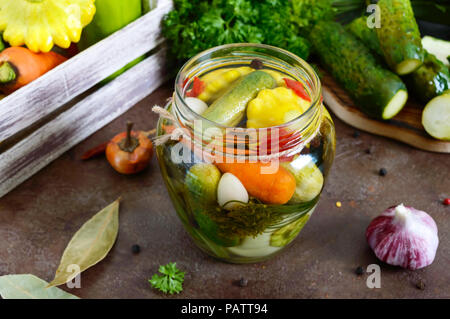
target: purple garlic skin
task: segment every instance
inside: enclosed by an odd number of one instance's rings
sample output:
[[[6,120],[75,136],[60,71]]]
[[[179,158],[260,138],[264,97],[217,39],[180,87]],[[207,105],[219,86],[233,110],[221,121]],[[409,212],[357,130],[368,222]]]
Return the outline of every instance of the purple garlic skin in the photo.
[[[380,260],[388,264],[414,270],[428,266],[433,262],[439,242],[438,235],[438,230],[435,222],[431,216],[424,212],[411,207],[401,204],[397,206],[389,208],[379,216],[372,220],[366,231],[366,237],[369,245]]]

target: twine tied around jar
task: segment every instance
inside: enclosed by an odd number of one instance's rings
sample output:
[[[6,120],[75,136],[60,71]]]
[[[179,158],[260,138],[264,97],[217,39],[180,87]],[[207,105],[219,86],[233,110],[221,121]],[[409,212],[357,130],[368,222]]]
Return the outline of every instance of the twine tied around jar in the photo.
[[[159,146],[164,144],[171,140],[179,141],[181,137],[189,141],[191,140],[191,136],[186,128],[181,127],[173,114],[164,108],[154,104],[152,111],[160,116],[160,118],[172,121],[175,127],[171,133],[154,137],[153,141],[156,146]],[[293,155],[301,152],[303,148],[313,140],[319,132],[320,128],[320,123],[319,123],[312,134],[305,140],[300,142],[299,144],[287,150],[281,152],[264,155],[235,155],[237,161],[247,160],[257,162],[257,161],[266,162],[282,157]],[[202,146],[204,152],[208,152],[213,155],[217,150],[208,145]],[[320,119],[322,116],[322,107],[320,110]]]

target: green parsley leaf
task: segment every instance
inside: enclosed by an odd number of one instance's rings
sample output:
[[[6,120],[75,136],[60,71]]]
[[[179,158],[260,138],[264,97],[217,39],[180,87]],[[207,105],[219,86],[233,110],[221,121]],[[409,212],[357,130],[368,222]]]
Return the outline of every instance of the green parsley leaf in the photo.
[[[163,275],[154,274],[152,278],[149,281],[153,288],[155,288],[165,293],[173,294],[176,293],[180,293],[183,289],[182,285],[184,281],[185,272],[181,272],[176,266],[176,263],[171,263],[159,267],[159,272]]]

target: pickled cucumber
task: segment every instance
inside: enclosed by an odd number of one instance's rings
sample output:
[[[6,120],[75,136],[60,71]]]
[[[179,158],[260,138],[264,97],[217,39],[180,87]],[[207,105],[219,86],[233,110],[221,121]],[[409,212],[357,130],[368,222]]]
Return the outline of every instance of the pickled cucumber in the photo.
[[[254,71],[249,67],[240,67],[238,68],[230,68],[218,69],[211,72],[201,77],[201,79],[205,84],[205,88],[203,92],[198,96],[198,98],[208,103],[220,97],[226,90],[229,86],[241,77]]]
[[[284,162],[280,164],[291,173],[294,177],[296,181],[296,189],[294,194],[288,203],[294,203],[307,202],[313,199],[318,196],[322,188],[324,181],[323,175],[318,167],[314,163],[309,156],[301,155],[289,163]]]
[[[271,237],[270,241],[270,245],[274,247],[282,247],[290,243],[299,233],[305,225],[308,220],[309,220],[310,214],[305,214],[296,221],[285,226],[274,232]]]
[[[259,70],[250,73],[236,81],[222,96],[212,103],[210,107],[202,114],[203,117],[213,122],[226,126],[235,126],[241,122],[245,115],[247,103],[255,97],[260,90],[274,87],[276,84],[276,80],[269,74],[263,71]]]
[[[237,245],[241,241],[237,238],[226,238],[218,234],[219,226],[207,215],[206,211],[213,208],[217,203],[217,187],[221,176],[220,172],[215,165],[206,163],[198,163],[190,168],[186,176],[185,183],[187,191],[186,198],[187,198],[187,202],[198,225],[198,226],[208,239],[218,245],[228,247]]]

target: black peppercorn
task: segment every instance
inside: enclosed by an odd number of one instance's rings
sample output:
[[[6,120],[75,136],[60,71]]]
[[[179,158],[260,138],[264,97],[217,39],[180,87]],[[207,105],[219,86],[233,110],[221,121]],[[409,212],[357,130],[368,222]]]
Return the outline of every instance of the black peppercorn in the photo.
[[[364,270],[362,266],[358,266],[355,270],[355,273],[359,276],[363,275],[364,274]]]
[[[250,67],[256,70],[262,69],[263,67],[263,62],[261,60],[257,59],[253,59],[251,62]]]
[[[381,168],[379,171],[379,175],[381,176],[385,176],[387,174],[387,170],[385,168]]]
[[[371,154],[372,153],[372,149],[371,148],[367,148],[365,151],[366,154]]]
[[[137,254],[140,253],[141,248],[140,247],[140,246],[136,244],[132,246],[132,250],[133,254]]]
[[[239,281],[239,286],[242,287],[246,287],[248,284],[248,280],[244,278],[241,278]]]
[[[424,290],[426,285],[425,285],[424,281],[420,280],[416,283],[416,288],[422,290]]]
[[[355,138],[358,138],[360,136],[360,132],[355,130],[353,133],[353,137]]]

